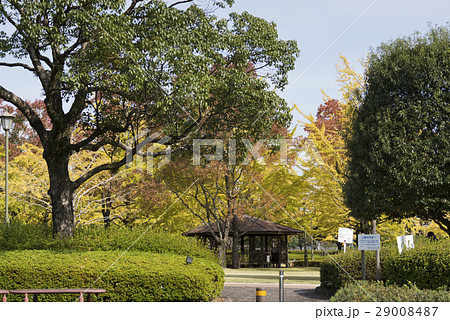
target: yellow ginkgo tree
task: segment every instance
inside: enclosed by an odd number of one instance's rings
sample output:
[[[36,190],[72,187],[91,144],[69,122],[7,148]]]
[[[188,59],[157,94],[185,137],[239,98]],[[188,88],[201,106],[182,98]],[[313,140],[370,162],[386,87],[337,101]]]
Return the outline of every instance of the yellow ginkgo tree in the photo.
[[[38,146],[29,143],[25,143],[17,147],[21,152],[11,160],[9,177],[10,189],[10,214],[13,220],[28,223],[51,223],[52,206],[48,193],[49,185],[48,168],[42,156],[43,149]],[[127,222],[127,216],[134,210],[133,206],[134,202],[132,183],[129,177],[130,173],[126,169],[111,173],[105,173],[97,176],[81,186],[77,191],[74,198],[75,224],[85,224],[99,222],[108,225],[114,220],[121,225]],[[75,177],[89,170],[92,166],[108,162],[108,155],[104,152],[81,152],[71,159],[70,166],[70,173]],[[4,179],[3,173],[0,179]],[[128,206],[126,210],[122,207]],[[4,204],[3,200],[0,205]]]

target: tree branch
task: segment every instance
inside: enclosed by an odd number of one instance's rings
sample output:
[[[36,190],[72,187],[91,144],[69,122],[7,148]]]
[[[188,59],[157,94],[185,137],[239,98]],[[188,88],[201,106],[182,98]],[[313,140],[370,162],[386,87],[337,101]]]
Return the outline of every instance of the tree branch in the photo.
[[[47,138],[47,133],[46,129],[41,120],[34,110],[23,100],[19,97],[2,86],[0,84],[0,98],[6,101],[11,103],[18,108],[20,112],[22,112],[29,122],[32,127],[37,133],[43,144],[44,144]]]
[[[33,46],[29,45],[26,49],[29,54],[31,60],[35,70],[35,73],[38,77],[47,96],[49,94],[49,90],[50,72],[43,67],[41,63],[42,56]]]
[[[64,59],[66,59],[78,46],[82,45],[83,42],[82,37],[82,33],[80,30],[80,33],[76,41],[69,47],[63,52],[61,53],[61,57]]]
[[[133,12],[135,8],[138,3],[144,1],[142,0],[133,0],[129,7],[121,14],[124,15],[129,15]]]
[[[42,84],[45,91],[47,86],[49,77],[49,72],[41,65],[41,60],[45,61],[50,67],[52,67],[52,63],[48,58],[43,56],[39,53],[37,49],[30,45],[28,45],[26,49],[29,54],[35,70],[33,71],[39,78]],[[17,31],[23,38],[25,42],[29,36],[23,32],[23,30],[6,11],[2,3],[0,3],[0,10],[9,22]],[[19,13],[21,16],[23,13],[23,9],[15,2],[11,2],[11,3]]]
[[[130,157],[129,153],[131,153],[131,159],[136,155],[136,149],[127,149],[127,153],[121,160],[114,162],[104,164],[96,167],[87,172],[80,177],[71,183],[74,191],[79,187],[85,182],[95,175],[103,171],[109,171],[116,170],[125,165],[126,165]],[[143,156],[154,156],[152,157],[158,156],[165,155],[165,150],[159,152],[151,153],[144,154]],[[109,144],[123,148],[124,146],[120,142],[116,142],[110,141],[107,144],[105,140],[104,145]],[[98,146],[101,144],[103,143],[99,143]]]
[[[75,98],[69,111],[65,116],[65,120],[69,125],[73,126],[79,120],[80,116],[86,105],[85,106],[85,101],[88,94],[89,90],[85,88],[86,89],[81,89],[76,93]]]
[[[36,72],[36,69],[26,64],[22,63],[12,63],[0,62],[0,66],[11,67],[21,67],[27,70],[32,72]]]
[[[96,167],[87,172],[80,177],[74,181],[72,183],[73,190],[75,190],[79,187],[85,182],[95,175],[103,171],[109,171],[118,169],[126,164],[128,158],[129,157],[125,156],[120,161],[103,164]]]
[[[131,121],[131,112],[127,118],[126,124],[122,126],[114,126],[112,125],[103,127],[102,129],[98,129],[85,139],[75,144],[68,146],[71,150],[77,152],[81,150],[89,150],[94,151],[98,150],[103,146],[109,144],[114,145],[123,149],[125,148],[111,140],[103,140],[95,144],[91,144],[93,141],[102,135],[110,131],[116,133],[122,133],[126,132],[129,128]]]
[[[38,51],[36,51],[37,56],[39,59],[40,60],[46,63],[50,69],[53,69],[54,67],[54,63],[50,60],[51,59],[43,55]]]
[[[186,3],[193,2],[193,0],[184,0],[182,1],[178,1],[170,5],[169,8],[175,7],[177,5]]]
[[[92,151],[94,152],[99,150],[103,147],[108,145],[125,150],[126,150],[126,146],[122,143],[118,141],[106,139],[93,144],[90,143],[85,145],[77,150],[75,151]]]

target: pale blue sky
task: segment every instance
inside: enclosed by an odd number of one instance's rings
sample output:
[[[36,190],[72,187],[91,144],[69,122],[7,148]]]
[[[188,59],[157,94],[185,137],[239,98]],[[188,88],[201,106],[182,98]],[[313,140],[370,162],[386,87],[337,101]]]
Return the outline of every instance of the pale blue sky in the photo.
[[[376,47],[382,42],[409,35],[416,31],[427,32],[429,24],[445,25],[450,19],[450,1],[446,0],[338,0],[236,0],[234,6],[230,9],[216,11],[216,15],[223,16],[232,11],[240,12],[247,11],[254,15],[277,23],[280,38],[296,40],[301,51],[295,70],[290,73],[290,82],[285,92],[281,93],[290,105],[297,104],[303,112],[315,114],[317,107],[323,102],[321,89],[334,98],[340,98],[336,81],[337,74],[335,67],[341,53],[346,56],[352,65],[362,72],[359,63],[368,53],[371,47]],[[0,68],[0,84],[17,93],[23,98],[33,100],[40,97],[41,92],[36,79],[17,68]],[[294,123],[300,118],[299,114],[294,114]],[[200,3],[208,0],[201,0]]]
[[[238,12],[244,11],[277,23],[280,38],[296,40],[301,51],[295,70],[290,73],[290,82],[283,96],[290,105],[297,104],[303,112],[315,114],[318,106],[323,102],[321,89],[334,98],[340,98],[335,65],[339,60],[339,54],[343,54],[358,71],[362,72],[359,60],[364,59],[372,48],[376,48],[382,43],[401,37],[408,36],[417,31],[425,34],[429,29],[429,23],[436,25],[445,25],[450,19],[450,1],[446,0],[338,0],[281,0],[277,1],[269,0],[237,0],[231,10]],[[293,114],[296,120],[301,117],[297,114]],[[337,42],[330,48],[329,47],[339,38]]]

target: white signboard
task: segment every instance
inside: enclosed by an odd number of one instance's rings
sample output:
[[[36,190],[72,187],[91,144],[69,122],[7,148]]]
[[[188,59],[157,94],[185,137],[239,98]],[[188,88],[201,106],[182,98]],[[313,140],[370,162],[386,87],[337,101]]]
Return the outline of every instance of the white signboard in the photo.
[[[414,239],[413,235],[406,235],[405,238],[404,243],[406,248],[409,249],[413,249],[414,247]]]
[[[353,243],[353,229],[345,228],[339,228],[338,238],[338,242],[343,243]]]
[[[397,244],[400,255],[401,254],[403,250],[403,242],[404,244],[403,240],[404,242],[403,236],[398,236],[397,239]]]
[[[405,236],[401,236],[397,237],[397,242],[399,253],[402,253],[403,249],[404,248],[409,249],[413,249],[414,247],[414,239],[413,235],[407,235]]]
[[[359,234],[358,237],[358,249],[361,250],[370,250],[372,251],[381,249],[380,239],[380,235],[378,234]]]

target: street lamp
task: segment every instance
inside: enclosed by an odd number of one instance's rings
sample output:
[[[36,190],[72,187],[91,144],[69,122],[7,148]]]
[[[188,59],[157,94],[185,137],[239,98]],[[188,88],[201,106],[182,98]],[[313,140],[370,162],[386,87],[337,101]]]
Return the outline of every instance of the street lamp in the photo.
[[[0,115],[1,121],[2,126],[5,131],[5,224],[9,224],[10,221],[8,211],[8,173],[9,151],[9,131],[11,128],[12,124],[12,120],[15,116],[11,114],[7,113]]]

